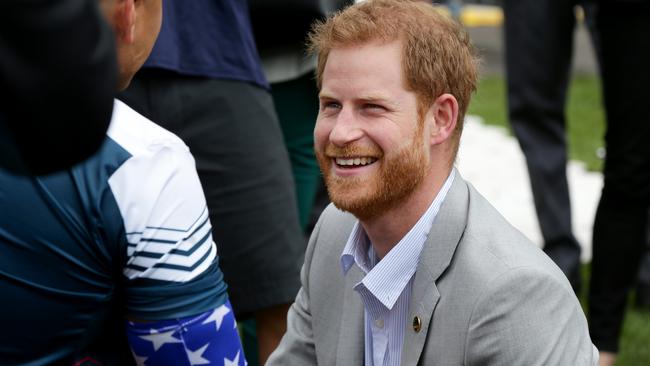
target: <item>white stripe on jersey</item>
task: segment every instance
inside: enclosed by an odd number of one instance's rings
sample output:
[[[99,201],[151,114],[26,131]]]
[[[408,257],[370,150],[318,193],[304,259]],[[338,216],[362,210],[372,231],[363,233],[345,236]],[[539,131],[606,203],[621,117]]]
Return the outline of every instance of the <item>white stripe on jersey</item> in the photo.
[[[204,272],[215,261],[217,250],[212,238],[206,203],[196,170],[194,160],[187,147],[179,138],[148,120],[121,102],[116,101],[111,124],[108,133],[109,137],[131,154],[131,158],[124,162],[110,178],[109,183],[121,213],[127,235],[127,262],[123,272],[129,279],[142,278],[180,282],[189,281]]]

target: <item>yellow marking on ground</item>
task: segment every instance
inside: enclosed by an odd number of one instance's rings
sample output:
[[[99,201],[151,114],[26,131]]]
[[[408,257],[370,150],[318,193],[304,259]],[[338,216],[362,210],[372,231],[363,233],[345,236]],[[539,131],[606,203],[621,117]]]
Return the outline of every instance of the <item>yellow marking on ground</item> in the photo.
[[[465,26],[469,27],[492,26],[500,26],[503,22],[504,17],[502,9],[496,6],[474,5],[464,5],[461,11],[460,20]]]
[[[460,19],[461,23],[468,27],[493,26],[500,26],[503,21],[503,12],[501,8],[497,6],[477,5],[465,5],[461,8]],[[450,17],[451,13],[448,7],[444,5],[435,5],[436,10],[443,15]]]
[[[502,8],[498,6],[482,5],[465,5],[461,7],[460,19],[461,23],[468,27],[501,26],[504,20],[504,16]],[[575,15],[577,23],[582,23],[584,20],[584,12],[581,6],[575,6]],[[435,5],[436,10],[447,16],[451,16],[451,13],[448,7],[444,5]]]

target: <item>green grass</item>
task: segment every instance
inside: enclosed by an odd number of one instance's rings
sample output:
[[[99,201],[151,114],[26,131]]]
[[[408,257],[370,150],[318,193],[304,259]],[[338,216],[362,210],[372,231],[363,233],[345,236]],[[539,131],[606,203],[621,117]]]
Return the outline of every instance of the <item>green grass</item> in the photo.
[[[604,146],[605,121],[605,116],[602,102],[599,79],[594,76],[585,76],[574,77],[570,85],[567,114],[567,119],[569,128],[570,158],[585,162],[588,169],[599,171],[602,169],[602,161],[597,155],[596,151]]]
[[[573,78],[570,88],[567,104],[567,115],[569,150],[570,158],[584,162],[589,170],[598,171],[602,168],[602,160],[597,157],[597,150],[603,146],[604,126],[604,114],[600,94],[600,84],[597,77],[588,75],[580,75]],[[650,365],[650,310],[639,310],[632,306],[634,294],[631,294],[621,339],[619,356],[617,366],[629,366]],[[468,113],[481,116],[487,124],[503,126],[509,129],[507,117],[504,79],[500,76],[487,76],[480,81],[477,92],[474,96]],[[586,312],[586,298],[590,266],[586,264],[583,269],[584,286],[581,301]]]
[[[582,75],[573,78],[570,87],[566,112],[568,128],[569,154],[570,158],[584,162],[589,170],[598,171],[602,168],[602,160],[597,157],[597,150],[603,146],[604,126],[604,113],[601,102],[599,81],[597,77],[588,75]],[[498,125],[509,128],[506,108],[505,85],[504,78],[500,76],[487,76],[480,81],[477,91],[470,104],[469,113],[480,116],[489,124]]]
[[[475,94],[474,94],[470,103],[468,114],[478,115],[483,118],[484,122],[489,124],[503,126],[509,129],[506,108],[506,98],[505,81],[503,77],[497,76],[487,76],[480,80]]]
[[[617,366],[650,365],[650,310],[636,310],[630,306],[625,318],[623,335],[621,339],[620,351]]]

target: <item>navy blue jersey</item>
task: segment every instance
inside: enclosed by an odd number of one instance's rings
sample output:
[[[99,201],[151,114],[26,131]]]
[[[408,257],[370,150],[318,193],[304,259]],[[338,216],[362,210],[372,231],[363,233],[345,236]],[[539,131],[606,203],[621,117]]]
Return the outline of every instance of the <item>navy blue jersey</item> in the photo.
[[[226,288],[219,267],[205,200],[192,157],[186,145],[176,136],[151,122],[116,100],[112,121],[102,148],[90,159],[66,171],[43,177],[20,177],[0,170],[0,318],[4,329],[0,334],[0,364],[45,364],[78,359],[87,355],[105,364],[120,363],[119,351],[127,351],[124,319],[147,321],[170,319],[198,314],[221,306],[227,301]]]
[[[248,1],[242,0],[169,0],[163,2],[163,19],[160,34],[144,67],[153,67],[174,71],[184,75],[197,76],[248,82],[263,88],[269,87],[264,75],[254,39],[249,14]]]

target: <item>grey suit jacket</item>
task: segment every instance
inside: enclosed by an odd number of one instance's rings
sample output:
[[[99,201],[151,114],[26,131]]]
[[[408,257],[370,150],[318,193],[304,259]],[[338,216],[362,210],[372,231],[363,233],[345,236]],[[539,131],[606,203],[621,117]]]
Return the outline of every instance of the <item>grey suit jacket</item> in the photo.
[[[589,337],[586,319],[578,301],[564,275],[544,253],[513,227],[469,184],[458,173],[435,220],[417,266],[409,308],[409,321],[404,340],[401,365],[597,365],[598,354]],[[364,310],[360,297],[352,288],[363,278],[362,272],[354,265],[345,277],[341,271],[340,256],[356,219],[330,205],[322,214],[310,240],[301,276],[302,286],[288,314],[288,331],[266,365],[364,365]],[[417,333],[409,322],[417,316],[421,319],[421,330]]]

